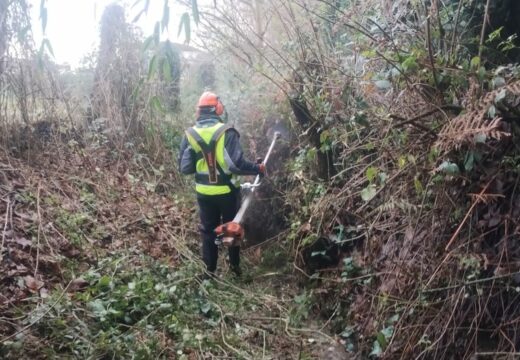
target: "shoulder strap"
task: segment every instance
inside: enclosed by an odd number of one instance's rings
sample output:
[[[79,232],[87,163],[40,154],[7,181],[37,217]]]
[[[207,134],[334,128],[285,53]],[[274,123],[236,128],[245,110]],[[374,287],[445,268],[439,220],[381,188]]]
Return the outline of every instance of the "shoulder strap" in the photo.
[[[221,167],[216,160],[216,156],[215,152],[216,148],[216,144],[220,138],[225,132],[229,127],[227,126],[221,126],[215,131],[210,140],[209,144],[205,142],[203,138],[199,134],[193,127],[189,128],[186,132],[194,139],[201,148],[203,156],[208,166],[209,183],[214,184],[218,183],[218,173],[225,178],[226,176]]]
[[[227,130],[231,127],[224,125],[217,129],[213,135],[210,141],[210,147],[215,147],[217,142],[220,138],[225,132]]]

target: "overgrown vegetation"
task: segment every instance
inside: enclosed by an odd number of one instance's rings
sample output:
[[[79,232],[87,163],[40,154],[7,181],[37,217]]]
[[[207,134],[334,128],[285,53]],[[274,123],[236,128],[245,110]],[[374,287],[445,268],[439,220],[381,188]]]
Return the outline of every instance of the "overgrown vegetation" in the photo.
[[[26,1],[18,0],[0,6],[0,122],[3,130],[0,161],[0,212],[4,214],[1,257],[0,355],[10,358],[38,357],[123,358],[251,358],[294,359],[317,358],[512,358],[518,354],[519,304],[518,270],[519,160],[520,76],[516,1],[469,0],[431,1],[269,0],[201,2],[192,1],[164,2],[163,16],[150,36],[144,36],[126,17],[146,16],[149,1],[139,1],[133,9],[111,4],[102,17],[100,46],[90,65],[71,71],[53,63],[51,41],[43,41],[39,53],[31,41]],[[246,275],[239,281],[224,270],[218,280],[199,282],[197,216],[189,180],[181,178],[174,163],[182,129],[193,122],[193,106],[199,94],[208,87],[219,93],[228,111],[228,122],[239,129],[250,156],[261,156],[273,131],[282,131],[285,142],[275,152],[268,176],[247,219]],[[180,29],[192,46],[160,41],[169,24],[170,8],[182,4],[191,9],[180,18]]]

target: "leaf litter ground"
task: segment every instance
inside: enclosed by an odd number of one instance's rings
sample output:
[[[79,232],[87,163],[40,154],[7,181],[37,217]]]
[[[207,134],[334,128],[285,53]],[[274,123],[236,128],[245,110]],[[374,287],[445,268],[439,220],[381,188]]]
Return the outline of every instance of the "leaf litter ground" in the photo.
[[[230,277],[222,260],[220,278],[202,282],[195,277],[202,268],[197,256],[198,242],[196,209],[190,199],[171,186],[179,182],[171,168],[153,167],[146,155],[100,147],[89,147],[82,149],[54,149],[31,158],[30,162],[4,155],[0,156],[0,211],[3,215],[0,306],[0,355],[5,358],[129,358],[167,358],[190,359],[231,358],[256,359],[291,359],[322,358],[324,349],[334,342],[318,325],[309,326],[308,310],[283,248],[275,243],[265,247],[258,246],[245,252],[243,279]]]

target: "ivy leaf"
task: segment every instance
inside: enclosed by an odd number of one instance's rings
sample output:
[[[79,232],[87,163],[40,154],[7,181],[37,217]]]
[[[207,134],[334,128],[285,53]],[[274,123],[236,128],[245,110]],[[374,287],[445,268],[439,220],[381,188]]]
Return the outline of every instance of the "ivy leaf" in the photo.
[[[385,349],[388,344],[384,333],[383,332],[379,332],[376,337],[377,338],[377,342],[380,344],[381,348],[381,349]]]
[[[328,130],[324,130],[320,135],[320,144],[324,144],[328,140],[330,136],[330,132]]]
[[[371,184],[362,190],[360,194],[362,199],[366,202],[367,202],[374,198],[377,192],[376,187],[374,184]]]
[[[495,99],[495,103],[498,103],[503,100],[506,96],[506,91],[507,90],[503,89],[501,91],[496,94]]]
[[[372,166],[368,168],[367,169],[365,174],[369,182],[372,182],[377,175],[378,171],[379,170],[375,167]]]
[[[418,65],[416,61],[416,57],[414,56],[410,56],[403,61],[401,65],[404,71],[413,71],[417,69],[418,69]]]
[[[492,104],[488,110],[488,115],[490,118],[494,118],[496,114],[496,107],[493,105]]]
[[[464,167],[466,171],[471,171],[474,167],[474,160],[475,162],[474,152],[472,151],[470,151],[466,154],[464,162]]]
[[[506,85],[506,81],[503,77],[499,76],[492,78],[492,85],[495,89]]]
[[[451,175],[455,175],[460,173],[460,171],[458,165],[449,161],[444,161],[438,166],[436,170]]]
[[[476,56],[472,58],[470,64],[471,68],[477,70],[479,68],[481,60],[480,61],[480,57]]]
[[[391,83],[387,80],[379,80],[375,81],[375,86],[379,89],[383,90],[387,90],[387,89],[391,88]]]
[[[200,307],[200,311],[201,310],[203,314],[207,315],[210,311],[212,307],[210,303],[205,303]]]
[[[485,143],[487,139],[487,135],[483,133],[479,133],[474,136],[474,139],[475,143]]]
[[[105,275],[101,277],[98,282],[99,287],[107,287],[109,286],[111,282],[111,278],[109,276]]]
[[[380,344],[376,339],[373,344],[372,350],[369,355],[369,356],[373,356],[378,357],[382,354],[383,350],[380,345]]]

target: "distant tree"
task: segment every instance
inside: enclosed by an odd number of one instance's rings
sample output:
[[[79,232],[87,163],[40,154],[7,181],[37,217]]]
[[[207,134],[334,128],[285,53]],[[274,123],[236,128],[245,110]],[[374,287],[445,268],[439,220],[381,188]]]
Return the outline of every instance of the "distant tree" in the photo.
[[[159,79],[158,85],[156,89],[161,101],[169,112],[175,112],[178,108],[180,104],[180,87],[181,65],[181,60],[178,49],[169,41],[161,42],[157,55]]]
[[[119,123],[127,127],[133,124],[136,118],[132,105],[132,95],[139,82],[141,74],[140,43],[138,33],[126,22],[124,8],[117,4],[110,4],[104,11],[101,19],[100,30],[100,42],[94,80],[94,87],[92,95],[92,114],[94,118],[103,117]]]

